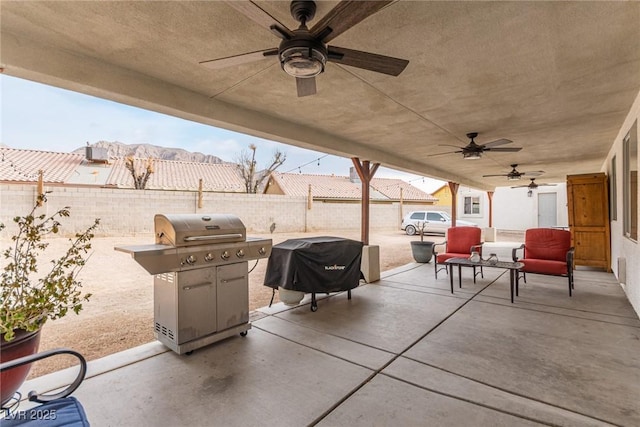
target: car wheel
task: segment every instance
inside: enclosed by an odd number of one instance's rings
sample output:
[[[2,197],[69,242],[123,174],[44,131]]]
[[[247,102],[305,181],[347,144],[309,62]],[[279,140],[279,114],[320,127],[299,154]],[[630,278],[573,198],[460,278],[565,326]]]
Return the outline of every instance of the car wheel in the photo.
[[[411,225],[408,225],[405,230],[407,235],[411,235],[409,236],[415,235],[416,231],[415,227]]]

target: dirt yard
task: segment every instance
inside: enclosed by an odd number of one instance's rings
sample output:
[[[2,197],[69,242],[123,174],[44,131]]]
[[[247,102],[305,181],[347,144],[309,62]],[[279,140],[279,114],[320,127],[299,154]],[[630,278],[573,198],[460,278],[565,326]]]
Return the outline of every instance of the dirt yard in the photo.
[[[153,278],[127,254],[114,250],[114,246],[154,243],[151,234],[137,237],[123,237],[95,238],[92,243],[94,252],[79,276],[84,284],[84,291],[94,294],[79,315],[69,314],[64,318],[48,322],[43,328],[40,350],[62,347],[69,347],[82,353],[89,361],[137,346],[154,340],[153,333]],[[380,263],[382,272],[413,261],[409,241],[418,240],[418,236],[408,236],[399,230],[395,231],[371,233],[370,244],[380,246]],[[272,289],[263,285],[267,261],[263,258],[249,275],[249,289],[250,311],[268,305],[272,295]],[[262,235],[249,233],[249,236],[271,238],[274,245],[288,239],[309,236],[331,235],[360,240],[360,230],[350,232],[280,233]],[[73,358],[59,357],[36,363],[32,368],[30,378],[38,376],[73,365]],[[68,238],[49,239],[50,246],[47,260],[62,252],[68,244]],[[425,240],[440,242],[445,239],[441,236],[425,236]],[[0,244],[0,248],[5,248],[9,242],[5,239]],[[249,261],[249,270],[254,266],[255,261]],[[277,293],[274,302],[278,302]]]

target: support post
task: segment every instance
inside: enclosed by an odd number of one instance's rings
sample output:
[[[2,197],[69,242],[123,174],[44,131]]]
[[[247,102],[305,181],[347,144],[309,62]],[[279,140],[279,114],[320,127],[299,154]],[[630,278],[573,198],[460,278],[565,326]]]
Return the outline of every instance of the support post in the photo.
[[[451,209],[452,209],[451,215],[452,219],[452,227],[456,227],[457,213],[457,194],[459,186],[459,184],[454,182],[449,181],[448,184],[449,187],[451,192],[452,201],[452,205]]]
[[[38,207],[42,206],[42,201],[40,198],[44,193],[43,170],[39,170],[38,172],[37,191],[37,205]]]
[[[400,187],[399,207],[399,218],[398,227],[400,227],[402,223],[403,217],[403,189],[404,188]]]
[[[361,162],[359,158],[353,156],[352,161],[362,183],[361,212],[361,240],[365,246],[369,244],[369,220],[370,184],[371,178],[372,178],[380,165],[379,163],[375,163],[370,167],[370,161],[366,160]]]
[[[203,179],[201,178],[199,179],[198,194],[198,208],[201,209],[203,208]]]
[[[493,226],[493,213],[492,200],[494,193],[494,191],[487,191],[488,198],[489,202],[489,227],[492,228]]]

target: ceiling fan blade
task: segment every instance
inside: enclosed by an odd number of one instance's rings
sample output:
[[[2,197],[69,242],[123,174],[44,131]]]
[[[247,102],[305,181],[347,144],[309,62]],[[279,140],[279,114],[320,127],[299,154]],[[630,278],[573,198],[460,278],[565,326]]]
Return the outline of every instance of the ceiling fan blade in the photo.
[[[438,144],[438,146],[442,146],[453,147],[457,148],[461,150],[462,150],[466,147],[461,147],[456,145],[448,144]]]
[[[245,0],[238,1],[238,0],[233,1],[225,1],[226,4],[235,9],[264,28],[270,31],[281,38],[286,34],[290,39],[293,34],[294,33],[263,9],[259,6],[251,1]],[[274,30],[274,26],[279,28]]]
[[[272,48],[264,50],[258,51],[222,58],[204,61],[200,62],[201,65],[211,69],[220,69],[251,62],[258,61],[267,57],[277,55],[279,49],[275,48]]]
[[[507,174],[493,174],[489,175],[482,175],[482,177],[506,177],[510,175]]]
[[[396,0],[374,1],[343,0],[330,11],[311,28],[311,32],[315,38],[320,34],[325,34],[322,40],[325,44],[349,29]],[[328,27],[332,30],[326,34],[325,30]]]
[[[328,47],[328,60],[339,64],[351,66],[372,71],[394,76],[398,76],[406,67],[409,62],[408,60],[401,59],[362,51],[332,46]]]
[[[310,78],[296,78],[297,91],[298,97],[302,97],[316,94],[316,85],[315,76]]]
[[[440,156],[441,155],[454,154],[461,153],[464,151],[460,150],[458,151],[454,151],[438,153],[428,155],[428,157]]]
[[[506,144],[512,143],[513,141],[506,139],[502,138],[504,139],[501,139],[493,141],[483,144],[482,143],[483,147],[495,147]]]
[[[508,147],[496,148],[488,147],[484,146],[486,147],[482,149],[485,151],[500,152],[517,152],[523,149],[521,148],[523,147]]]
[[[544,174],[546,172],[542,171],[529,171],[527,172],[523,172],[520,174],[524,176],[526,175],[527,177],[532,176],[540,176]]]

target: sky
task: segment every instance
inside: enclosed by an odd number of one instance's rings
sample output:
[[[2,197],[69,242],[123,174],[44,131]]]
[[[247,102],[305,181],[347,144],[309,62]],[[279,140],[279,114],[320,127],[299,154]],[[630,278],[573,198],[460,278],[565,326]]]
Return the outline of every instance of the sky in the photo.
[[[148,144],[210,154],[229,162],[235,161],[242,150],[248,148],[250,144],[256,144],[258,167],[267,167],[276,149],[286,153],[286,161],[277,171],[291,173],[348,175],[352,163],[350,159],[309,150],[218,128],[66,90],[5,75],[0,75],[0,88],[1,98],[0,113],[1,123],[0,144],[13,148],[61,152],[70,152],[89,143],[101,141],[116,141],[127,144]],[[431,194],[445,182],[389,169],[381,166],[374,177],[402,179]]]

